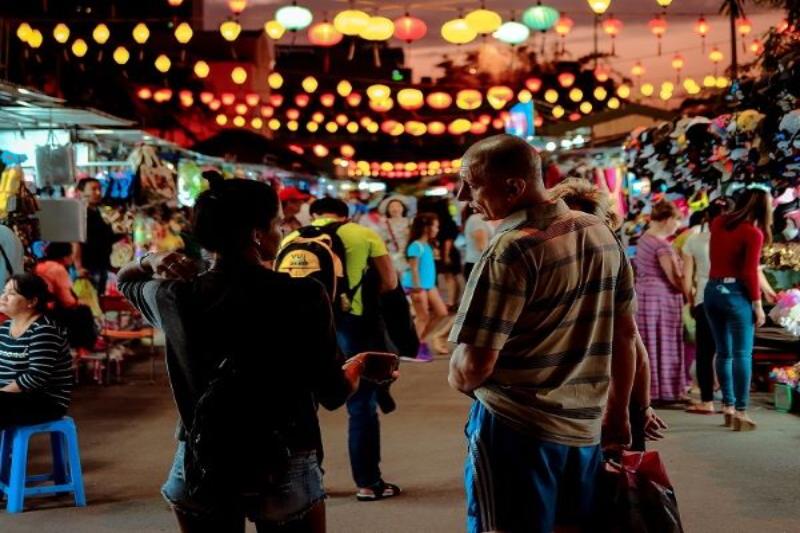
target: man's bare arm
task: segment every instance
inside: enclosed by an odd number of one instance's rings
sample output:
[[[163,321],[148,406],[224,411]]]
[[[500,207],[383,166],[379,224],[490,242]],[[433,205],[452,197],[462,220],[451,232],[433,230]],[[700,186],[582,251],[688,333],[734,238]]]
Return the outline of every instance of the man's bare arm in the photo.
[[[493,371],[499,355],[499,351],[487,348],[480,348],[464,344],[459,344],[451,356],[448,381],[451,387],[466,394],[470,394],[487,380]]]

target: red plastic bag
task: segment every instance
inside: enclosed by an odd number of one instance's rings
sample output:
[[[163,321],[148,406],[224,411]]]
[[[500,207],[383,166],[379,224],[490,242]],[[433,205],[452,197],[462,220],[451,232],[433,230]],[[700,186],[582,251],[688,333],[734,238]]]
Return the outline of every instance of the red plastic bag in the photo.
[[[600,507],[604,515],[605,531],[616,533],[683,533],[680,516],[674,490],[657,451],[637,452],[624,451],[618,461],[609,460],[604,463],[600,491],[601,498]]]

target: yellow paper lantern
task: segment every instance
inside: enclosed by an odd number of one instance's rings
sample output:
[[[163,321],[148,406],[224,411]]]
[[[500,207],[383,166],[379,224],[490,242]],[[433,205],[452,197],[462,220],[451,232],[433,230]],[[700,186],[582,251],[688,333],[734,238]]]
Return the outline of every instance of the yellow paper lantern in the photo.
[[[716,80],[716,87],[720,89],[727,88],[730,84],[730,79],[724,76],[718,76]]]
[[[135,42],[141,45],[146,43],[150,36],[150,32],[149,29],[145,23],[139,23],[132,29],[132,36]]]
[[[439,110],[445,109],[449,107],[452,103],[452,97],[448,93],[442,92],[435,92],[429,94],[426,99],[426,102],[431,108]]]
[[[506,106],[514,97],[514,91],[510,88],[506,86],[493,86],[488,89],[486,96],[488,102],[492,108],[499,110]]]
[[[234,126],[239,127],[244,127],[246,123],[246,119],[242,116],[238,116],[234,117],[233,122]]]
[[[549,103],[553,104],[557,102],[559,98],[559,95],[557,91],[553,89],[549,89],[545,92],[544,96],[545,100]]]
[[[559,119],[563,117],[565,113],[565,109],[561,106],[559,105],[555,105],[552,110],[552,114],[554,118]]]
[[[169,71],[171,67],[171,60],[166,55],[162,54],[155,59],[154,64],[157,70],[163,73],[165,73]]]
[[[231,74],[231,78],[234,83],[238,85],[241,85],[245,83],[248,77],[248,74],[246,69],[240,66],[232,68]]]
[[[277,131],[281,126],[281,122],[277,119],[272,118],[268,123],[268,126],[270,130]]]
[[[327,131],[332,134],[337,132],[339,126],[334,122],[327,122],[325,126],[326,131]]]
[[[37,49],[43,44],[43,34],[37,29],[33,29],[28,38],[28,43],[32,48]]]
[[[409,121],[405,123],[405,132],[413,136],[418,137],[424,135],[427,131],[427,127],[425,123],[418,121]]]
[[[290,131],[294,132],[298,131],[299,127],[299,123],[295,120],[289,120],[286,125],[287,129]]]
[[[369,133],[374,134],[378,132],[379,130],[379,125],[375,122],[371,122],[366,128]]]
[[[472,89],[465,89],[458,92],[456,96],[456,103],[457,107],[463,110],[473,110],[478,108],[481,106],[483,97],[479,91]]]
[[[92,35],[93,39],[99,44],[102,45],[106,43],[110,37],[110,30],[105,24],[101,23],[94,28]]]
[[[316,122],[311,121],[306,124],[306,128],[309,132],[313,133],[317,132],[319,128],[319,124]]]
[[[346,130],[351,134],[356,134],[359,130],[359,125],[355,122],[349,122],[346,127]]]
[[[275,40],[279,40],[285,33],[286,29],[282,24],[275,20],[269,20],[264,24],[264,28],[265,32],[271,39]]]
[[[673,92],[675,87],[673,83],[669,81],[666,81],[662,83],[661,87],[661,91],[664,92]]]
[[[477,31],[463,18],[458,18],[449,21],[444,24],[441,29],[441,36],[448,42],[454,44],[466,44],[473,41],[478,35]]]
[[[23,42],[27,43],[31,33],[33,32],[33,29],[28,22],[22,22],[18,27],[16,33],[17,37]]]
[[[583,92],[581,89],[577,88],[573,88],[569,93],[569,97],[572,101],[577,103],[578,102],[583,98]]]
[[[226,125],[228,121],[228,117],[226,115],[222,114],[218,114],[215,119],[217,124],[220,126],[224,126]]]
[[[429,134],[434,135],[439,135],[443,134],[446,130],[446,125],[439,121],[433,121],[428,124],[427,130]]]
[[[126,48],[122,46],[118,46],[113,53],[113,58],[115,62],[121,65],[126,65],[130,58],[130,53]]]
[[[390,98],[386,98],[382,100],[370,100],[369,107],[373,110],[377,112],[386,112],[392,109],[394,105],[394,101]]]
[[[533,97],[532,93],[528,90],[527,89],[523,89],[518,93],[517,97],[519,102],[524,104],[529,102],[531,101]]]
[[[277,90],[283,86],[284,80],[283,76],[277,72],[273,72],[268,75],[267,80],[268,84],[272,89]]]
[[[187,22],[183,22],[175,28],[174,35],[176,39],[179,43],[184,45],[188,43],[193,37],[193,31],[191,26]]]
[[[617,89],[617,94],[620,98],[624,98],[625,99],[629,98],[631,93],[631,89],[629,85],[621,84]]]
[[[472,123],[469,119],[460,118],[451,122],[448,126],[448,132],[453,135],[461,135],[465,134],[470,131],[472,127]]]
[[[421,108],[424,103],[424,96],[421,90],[411,88],[407,88],[399,91],[396,98],[398,103],[403,109],[410,110],[416,110]]]
[[[663,101],[667,101],[671,99],[673,95],[673,93],[671,92],[666,92],[662,91],[659,96]]]
[[[75,56],[81,58],[85,56],[88,51],[88,45],[83,39],[79,38],[73,42],[71,49]]]
[[[231,42],[235,41],[241,33],[242,28],[238,21],[234,20],[226,20],[220,25],[219,29],[220,33],[225,40]]]
[[[337,85],[336,89],[338,94],[343,97],[346,97],[350,95],[353,89],[352,84],[346,80],[341,80]]]
[[[643,96],[649,97],[653,95],[655,89],[652,83],[645,83],[640,87],[640,91]]]
[[[263,125],[263,121],[260,117],[256,117],[251,120],[251,127],[254,129],[258,130],[262,129]]]
[[[370,100],[377,100],[379,101],[387,99],[391,94],[391,90],[388,86],[381,84],[375,84],[370,86],[366,90],[366,94]]]
[[[615,97],[610,97],[607,103],[607,106],[611,109],[618,109],[620,106],[620,101],[619,99]]]
[[[599,101],[603,101],[607,98],[608,94],[608,92],[604,87],[600,86],[596,87],[593,93],[594,94],[594,98]]]
[[[390,39],[394,33],[394,24],[392,20],[388,18],[379,16],[373,16],[368,19],[367,25],[358,35],[362,38],[369,41],[384,41]]]
[[[484,8],[470,11],[464,18],[469,25],[479,34],[487,35],[492,33],[498,29],[502,24],[502,18],[498,13]]]
[[[608,9],[612,0],[587,0],[590,8],[596,15],[603,15]]]
[[[53,32],[53,37],[58,43],[63,44],[67,42],[69,38],[70,34],[70,30],[68,26],[63,23],[59,23],[54,27]]]
[[[708,88],[715,87],[716,85],[716,77],[711,75],[708,75],[704,77],[703,81],[703,85]]]
[[[584,114],[588,114],[592,112],[593,107],[591,103],[592,102],[585,101],[580,104],[580,109]]]
[[[334,27],[341,33],[348,36],[354,36],[359,35],[368,27],[371,17],[365,11],[350,9],[341,12],[337,14],[333,21]]]
[[[210,66],[204,60],[200,60],[195,63],[193,70],[195,74],[198,78],[203,79],[209,75],[210,71]]]
[[[319,85],[316,78],[312,76],[308,76],[302,80],[301,85],[304,90],[308,93],[312,93],[316,91]]]

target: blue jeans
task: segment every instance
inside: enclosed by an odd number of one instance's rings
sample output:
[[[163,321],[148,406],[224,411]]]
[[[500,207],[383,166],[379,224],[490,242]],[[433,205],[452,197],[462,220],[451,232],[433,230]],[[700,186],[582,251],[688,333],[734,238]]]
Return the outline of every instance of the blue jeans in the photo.
[[[744,411],[748,408],[752,373],[752,355],[754,339],[754,314],[751,301],[745,288],[740,282],[726,283],[716,280],[710,280],[706,287],[704,305],[716,346],[717,353],[716,364],[717,375],[722,389],[723,406],[735,406],[735,410]]]
[[[577,526],[583,531],[597,531],[593,527],[595,488],[602,457],[600,446],[574,447],[539,440],[511,429],[484,407],[479,401],[474,401],[465,432],[468,440],[468,456],[465,466],[465,485],[467,497],[467,533],[476,533],[496,530],[514,533],[552,533],[556,524]]]
[[[349,419],[348,444],[353,479],[357,487],[364,488],[370,487],[381,481],[380,460],[380,428],[377,401],[377,387],[362,379],[358,391],[346,402]],[[369,322],[362,317],[345,314],[337,318],[337,338],[340,348],[347,357],[366,351],[385,351],[385,344],[374,328],[369,327]]]

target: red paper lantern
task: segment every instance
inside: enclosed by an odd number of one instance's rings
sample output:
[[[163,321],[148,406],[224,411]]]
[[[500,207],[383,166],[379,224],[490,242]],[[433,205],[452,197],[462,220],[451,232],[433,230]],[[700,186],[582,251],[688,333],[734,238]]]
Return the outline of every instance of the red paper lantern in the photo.
[[[526,88],[532,93],[537,93],[541,89],[542,83],[542,79],[535,77],[526,79],[525,84]]]
[[[262,105],[260,109],[260,113],[262,117],[269,118],[270,118],[275,115],[274,114],[274,108],[270,106],[268,106]]]
[[[577,121],[581,119],[581,114],[576,112],[573,113],[568,116],[569,120],[573,122]]]
[[[146,87],[142,87],[137,91],[137,95],[140,99],[145,100],[152,98],[152,91],[148,88]]]
[[[565,88],[571,87],[575,81],[575,75],[570,72],[563,72],[558,75],[557,79],[560,85]]]
[[[352,107],[358,107],[362,101],[362,97],[359,93],[355,92],[351,92],[346,98],[347,103]]]
[[[214,94],[210,92],[206,91],[202,91],[199,96],[200,100],[202,103],[207,105],[211,103],[214,99]]]
[[[232,93],[223,93],[221,96],[221,100],[223,105],[228,106],[232,105],[235,101],[235,95]]]
[[[245,97],[245,101],[248,106],[253,107],[257,106],[258,105],[260,100],[260,96],[258,94],[254,93],[248,93]]]
[[[295,104],[299,107],[303,108],[307,106],[310,102],[310,98],[308,94],[304,93],[300,93],[295,96]]]
[[[470,131],[471,134],[476,135],[481,135],[487,133],[487,126],[481,122],[473,122]]]
[[[404,41],[409,44],[424,37],[427,32],[427,26],[425,22],[419,18],[413,17],[407,13],[402,17],[398,18],[394,22],[395,27],[394,36],[399,39]]]
[[[208,105],[210,110],[215,111],[219,110],[222,105],[221,101],[217,99],[213,99]]]
[[[612,43],[612,47],[611,54],[615,56],[615,40],[621,31],[623,27],[623,22],[619,19],[615,18],[613,15],[609,15],[609,17],[603,20],[602,25],[604,32],[611,37]]]
[[[705,41],[706,37],[710,31],[710,26],[706,19],[702,15],[696,22],[694,26],[694,32],[698,34],[701,38],[702,52],[705,53]]]
[[[287,109],[286,115],[288,120],[298,120],[300,116],[300,114],[299,110],[293,108],[288,110]]]
[[[283,104],[284,100],[284,97],[280,94],[271,94],[269,100],[270,104],[274,107],[279,107]]]
[[[650,20],[648,24],[650,30],[652,34],[656,36],[658,40],[658,55],[661,56],[661,41],[664,34],[666,33],[668,25],[666,19],[661,16],[662,15],[658,15]]]
[[[320,102],[322,106],[327,107],[331,107],[334,105],[335,101],[335,96],[331,93],[325,93],[320,96]]]
[[[751,33],[752,29],[752,24],[750,20],[744,16],[740,18],[736,19],[736,25],[738,33],[742,36],[745,37]]]
[[[325,21],[310,26],[307,33],[309,41],[314,45],[326,47],[332,47],[342,41],[343,35],[336,29],[332,23]]]
[[[534,123],[535,127],[542,127],[544,123],[543,117],[540,115],[536,115],[534,119]]]
[[[429,94],[426,100],[427,104],[432,108],[438,110],[446,109],[451,106],[453,100],[449,93],[442,92],[435,92]]]

